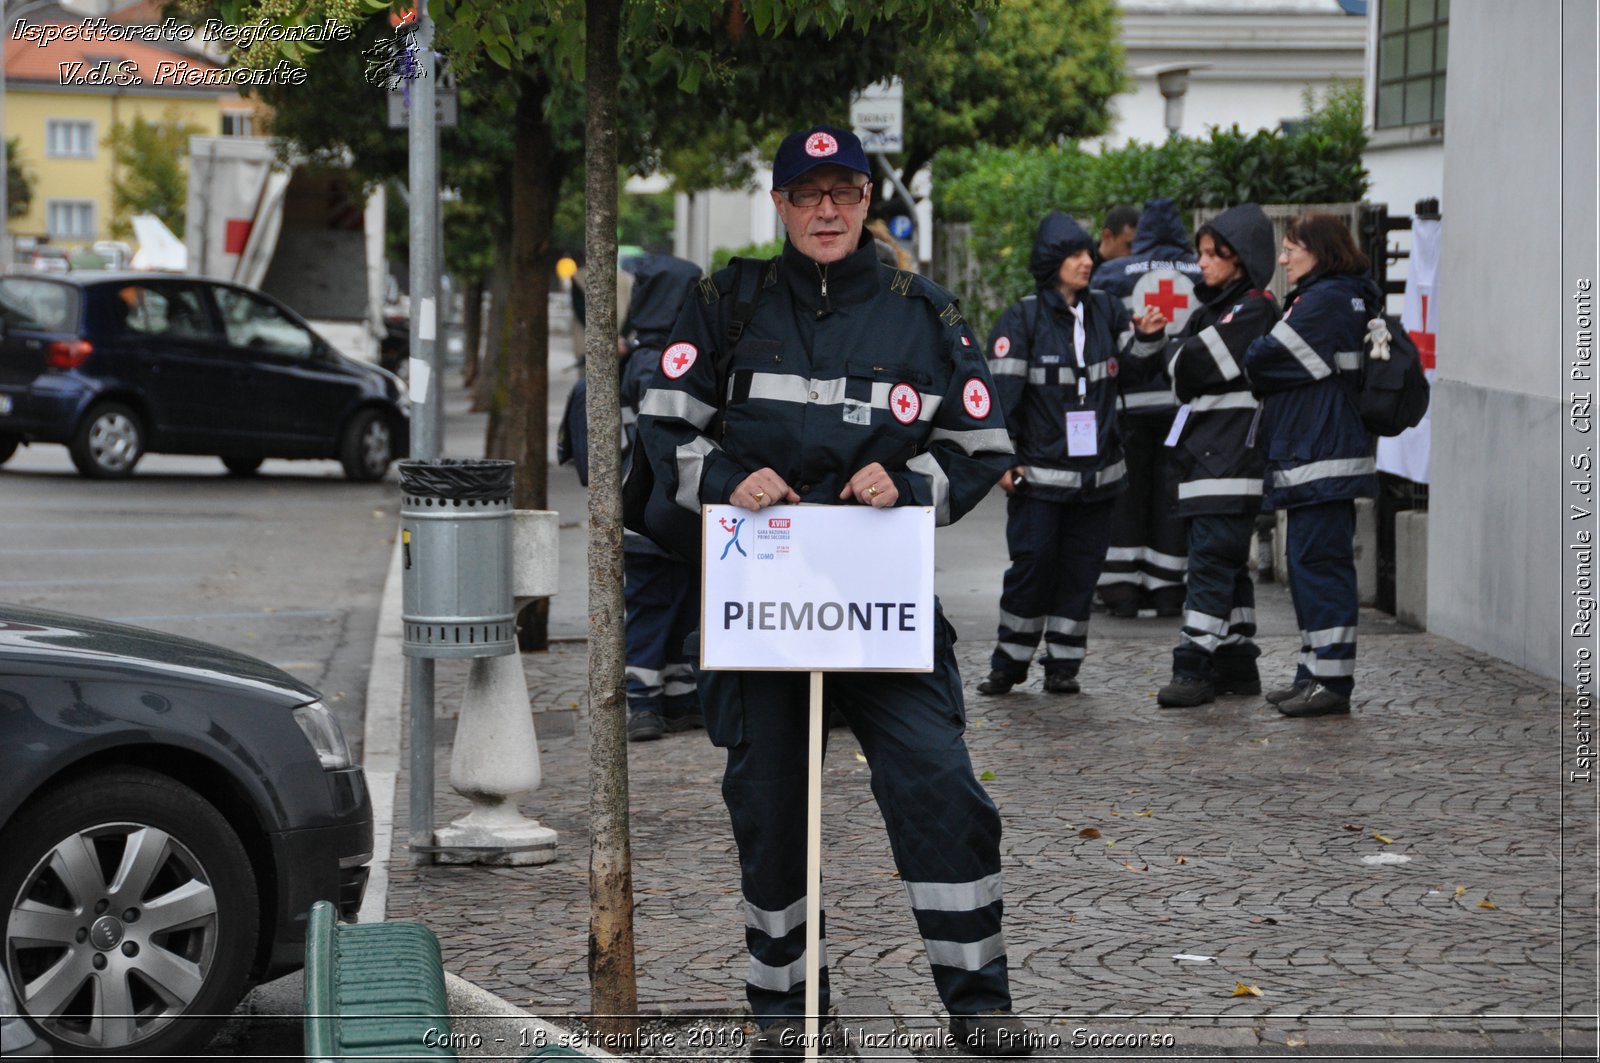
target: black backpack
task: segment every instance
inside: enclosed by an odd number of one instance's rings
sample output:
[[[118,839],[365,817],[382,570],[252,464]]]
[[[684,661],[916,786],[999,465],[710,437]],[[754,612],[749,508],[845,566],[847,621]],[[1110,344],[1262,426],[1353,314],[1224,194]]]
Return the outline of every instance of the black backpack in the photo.
[[[1423,372],[1420,353],[1397,317],[1369,310],[1369,327],[1362,347],[1359,385],[1356,400],[1362,422],[1366,430],[1378,436],[1393,437],[1419,424],[1428,409],[1430,387]],[[1386,330],[1374,328],[1380,321]]]
[[[667,497],[655,479],[652,466],[636,438],[621,489],[624,528],[645,536],[680,561],[695,565],[699,563],[701,540],[699,513],[686,509]],[[715,364],[719,405],[726,392],[726,382],[735,347],[746,325],[753,317],[762,277],[770,262],[761,259],[735,258],[731,263],[736,269],[733,308]],[[709,429],[715,435],[720,435],[720,420]]]

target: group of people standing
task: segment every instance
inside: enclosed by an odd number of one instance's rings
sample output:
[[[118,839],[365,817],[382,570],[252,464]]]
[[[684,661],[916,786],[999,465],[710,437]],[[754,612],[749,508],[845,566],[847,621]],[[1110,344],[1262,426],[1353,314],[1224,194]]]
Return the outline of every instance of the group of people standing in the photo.
[[[1037,290],[1007,309],[982,348],[950,293],[917,274],[880,261],[865,228],[873,191],[868,156],[850,130],[819,124],[786,137],[774,158],[771,200],[787,235],[782,252],[758,273],[729,267],[698,285],[640,367],[634,461],[648,460],[660,498],[697,516],[707,503],[758,511],[785,503],[931,508],[940,526],[961,518],[998,484],[1006,492],[1011,565],[1002,591],[999,642],[981,692],[1002,695],[1023,679],[1042,644],[1046,691],[1076,693],[1091,603],[1115,536],[1117,497],[1127,489],[1129,395],[1148,395],[1152,412],[1186,402],[1161,444],[1175,443],[1189,560],[1183,632],[1162,704],[1198,704],[1220,693],[1258,692],[1251,584],[1245,566],[1251,522],[1260,505],[1290,509],[1289,560],[1304,649],[1293,684],[1273,694],[1284,714],[1305,716],[1348,709],[1356,618],[1351,499],[1374,488],[1373,446],[1345,394],[1367,320],[1358,305],[1373,293],[1348,232],[1334,219],[1308,214],[1291,225],[1280,258],[1294,287],[1283,315],[1265,289],[1272,271],[1272,227],[1257,206],[1236,207],[1202,227],[1193,293],[1201,302],[1175,337],[1158,302],[1134,314],[1122,298],[1093,284],[1097,251],[1155,260],[1163,245],[1117,247],[1056,210],[1040,223],[1030,264]],[[824,701],[843,714],[871,769],[871,784],[956,1047],[983,1055],[1027,1055],[1041,1040],[1013,1011],[1004,934],[999,812],[974,772],[964,740],[965,700],[949,626],[936,601],[931,672],[835,672],[824,677]],[[805,673],[712,671],[698,674],[697,714],[663,687],[663,729],[702,724],[728,757],[721,785],[738,851],[748,964],[745,991],[759,1031],[750,1048],[755,1060],[795,1060],[805,1055],[807,684]],[[1146,590],[1172,593],[1181,580],[1170,563]],[[827,968],[818,956],[820,1008],[828,1010]]]
[[[1177,616],[1170,592],[1182,593],[1182,625],[1170,680],[1157,694],[1163,708],[1196,707],[1224,695],[1261,693],[1249,557],[1255,519],[1263,509],[1288,511],[1286,556],[1303,647],[1293,680],[1265,696],[1286,717],[1348,713],[1353,682],[1358,597],[1354,559],[1354,499],[1376,494],[1375,440],[1363,427],[1353,398],[1367,324],[1383,299],[1347,226],[1331,215],[1310,212],[1291,221],[1277,258],[1291,287],[1282,313],[1270,290],[1276,247],[1271,219],[1253,203],[1231,208],[1198,229],[1195,257],[1171,200],[1149,201],[1128,255],[1087,274],[1090,237],[1074,220],[1054,210],[1040,223],[1030,264],[1038,289],[1006,310],[989,334],[988,351],[998,400],[1019,461],[1005,474],[1009,567],[1002,586],[998,638],[980,694],[1003,695],[1023,680],[1042,641],[1045,692],[1078,693],[1093,593],[1098,585],[1111,611],[1128,616],[1143,603]],[[1191,293],[1196,304],[1170,337],[1168,311]]]

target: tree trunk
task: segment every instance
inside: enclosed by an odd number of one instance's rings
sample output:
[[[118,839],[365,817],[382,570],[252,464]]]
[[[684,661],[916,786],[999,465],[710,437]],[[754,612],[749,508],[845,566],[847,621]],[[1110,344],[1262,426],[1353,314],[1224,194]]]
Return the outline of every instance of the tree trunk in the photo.
[[[590,440],[589,545],[589,664],[591,827],[589,964],[592,1022],[599,1031],[632,1040],[637,1032],[637,991],[635,967],[624,678],[620,454],[612,442],[620,437],[620,410],[618,385],[616,275],[618,44],[621,0],[586,0],[586,124],[587,400]]]
[[[490,414],[485,439],[485,457],[504,458],[508,456],[500,430],[500,423],[506,402],[506,374],[508,334],[507,322],[510,293],[510,235],[503,230],[495,238],[495,255],[490,277],[488,328],[486,350],[473,393],[473,410]]]
[[[472,388],[476,382],[481,362],[483,308],[486,285],[482,276],[474,276],[465,286],[464,295],[465,361],[463,382],[465,387]]]

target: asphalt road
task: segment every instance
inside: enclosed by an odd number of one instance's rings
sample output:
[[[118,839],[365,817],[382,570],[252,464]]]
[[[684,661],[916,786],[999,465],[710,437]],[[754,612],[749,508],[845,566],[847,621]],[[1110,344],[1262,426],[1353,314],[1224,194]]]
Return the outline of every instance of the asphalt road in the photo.
[[[267,461],[253,478],[230,477],[215,458],[146,456],[131,479],[101,483],[79,477],[61,446],[24,447],[0,469],[0,600],[125,621],[227,646],[262,658],[320,689],[339,717],[354,751],[359,753],[368,672],[383,581],[397,530],[398,477],[374,484],[350,483],[335,461]],[[299,974],[256,988],[240,1006],[233,1019],[204,1052],[205,1057],[283,1058],[301,1051]]]

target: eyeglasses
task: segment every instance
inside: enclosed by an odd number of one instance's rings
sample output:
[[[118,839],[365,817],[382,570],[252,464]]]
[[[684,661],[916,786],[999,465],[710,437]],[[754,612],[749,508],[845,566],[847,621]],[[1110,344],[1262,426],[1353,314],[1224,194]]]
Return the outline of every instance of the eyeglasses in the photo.
[[[866,193],[867,185],[842,184],[826,190],[810,187],[787,190],[780,190],[780,194],[795,207],[805,208],[814,207],[820,203],[824,195],[828,196],[834,204],[841,206],[851,206],[861,203]]]

